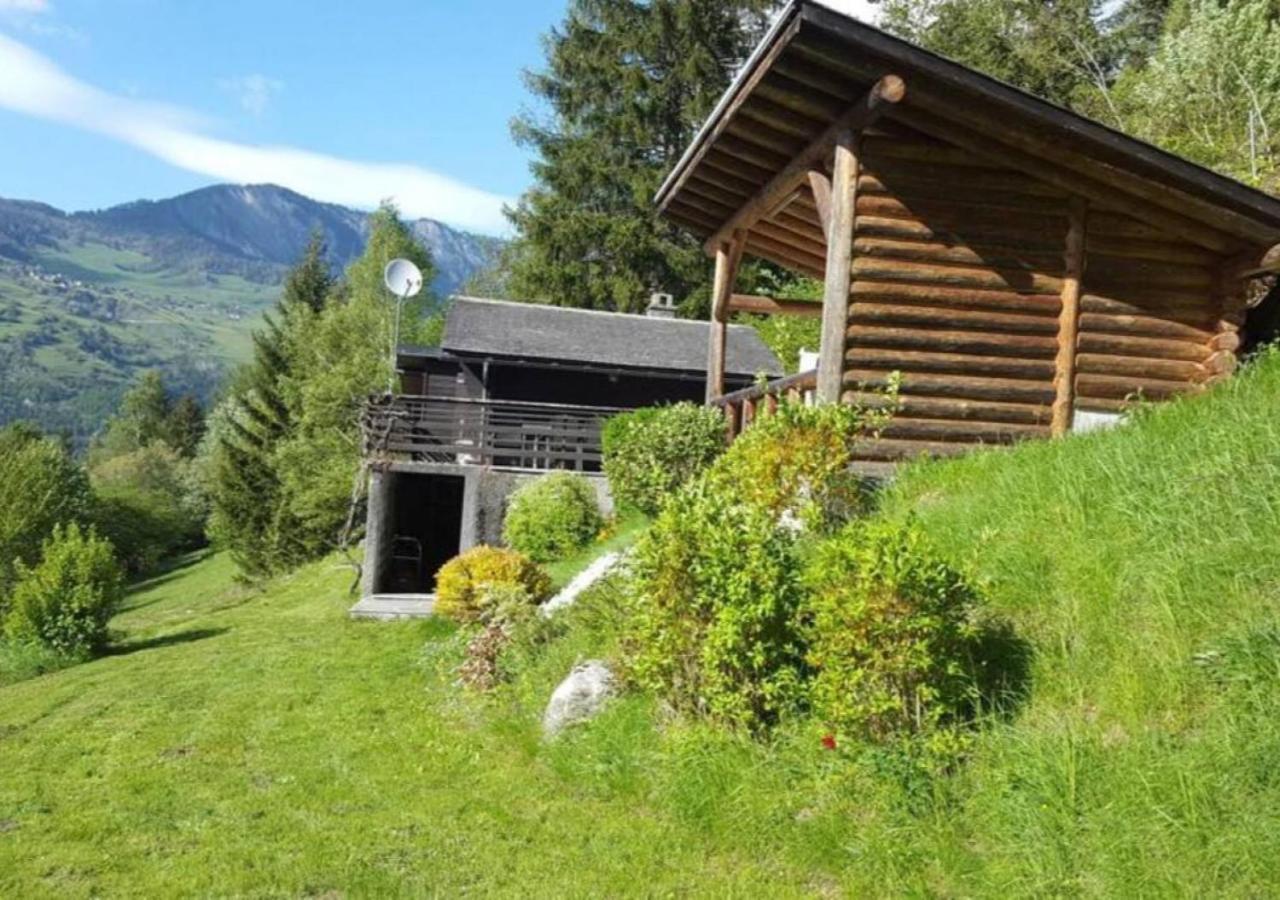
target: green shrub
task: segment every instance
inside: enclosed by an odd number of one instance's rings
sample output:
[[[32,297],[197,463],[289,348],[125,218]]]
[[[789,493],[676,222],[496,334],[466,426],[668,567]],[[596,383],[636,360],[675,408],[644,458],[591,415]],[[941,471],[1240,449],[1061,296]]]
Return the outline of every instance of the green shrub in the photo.
[[[585,546],[599,534],[604,525],[595,491],[583,476],[565,472],[552,472],[524,484],[511,495],[504,522],[503,537],[507,544],[538,562],[550,562],[561,558]]]
[[[42,547],[42,559],[33,568],[19,562],[11,606],[5,621],[6,635],[13,641],[40,644],[65,655],[79,655],[99,649],[106,643],[108,622],[123,596],[123,578],[110,543],[96,534],[92,528],[83,531],[78,524],[56,526]]]
[[[763,417],[700,477],[675,494],[635,550],[630,618],[625,643],[629,676],[636,685],[660,694],[680,712],[711,717],[752,729],[769,726],[802,701],[806,667],[800,612],[804,595],[799,547],[804,534],[828,527],[859,508],[860,486],[847,472],[853,442],[878,421],[851,407],[783,404],[775,415]]]
[[[854,522],[820,544],[809,563],[806,582],[811,591],[807,626],[808,662],[814,672],[810,692],[814,714],[837,733],[875,740],[934,733],[942,726],[958,722],[977,703],[979,682],[976,665],[981,635],[973,620],[978,593],[961,574],[933,554],[915,523]]]
[[[437,574],[435,612],[447,618],[460,622],[483,621],[491,610],[491,604],[504,588],[521,588],[529,604],[538,604],[549,598],[551,590],[550,578],[537,564],[518,551],[481,545],[467,550],[444,564]]]
[[[615,416],[607,422],[602,434],[604,468],[614,500],[619,506],[633,508],[650,516],[658,514],[664,499],[703,470],[725,450],[725,424],[723,416],[718,410],[686,402],[668,406],[642,409]]]
[[[15,560],[33,564],[39,557],[42,542],[57,523],[84,522],[90,511],[92,496],[87,476],[60,441],[43,435],[33,426],[19,423],[0,429],[0,617],[13,586]]]

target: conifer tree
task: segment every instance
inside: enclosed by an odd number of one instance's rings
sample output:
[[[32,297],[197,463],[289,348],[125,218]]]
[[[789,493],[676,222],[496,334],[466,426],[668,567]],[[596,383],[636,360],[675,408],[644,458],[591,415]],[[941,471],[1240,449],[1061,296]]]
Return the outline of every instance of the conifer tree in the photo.
[[[301,259],[289,273],[275,311],[253,335],[254,349],[253,361],[238,373],[217,437],[211,469],[213,516],[211,530],[217,540],[229,548],[243,574],[256,578],[288,567],[302,555],[294,540],[294,524],[283,497],[275,456],[278,445],[289,433],[293,424],[292,412],[283,395],[283,386],[292,369],[289,347],[292,333],[320,314],[335,285],[325,259],[325,248],[321,235],[314,235]]]
[[[513,123],[514,137],[538,155],[532,167],[536,183],[508,213],[519,234],[505,257],[507,291],[514,297],[582,307],[633,311],[641,309],[650,292],[661,289],[684,299],[708,282],[711,268],[696,239],[653,215],[652,196],[763,32],[776,0],[572,0],[565,21],[546,36],[546,69],[525,74],[530,91],[551,109],[548,118],[526,112]]]

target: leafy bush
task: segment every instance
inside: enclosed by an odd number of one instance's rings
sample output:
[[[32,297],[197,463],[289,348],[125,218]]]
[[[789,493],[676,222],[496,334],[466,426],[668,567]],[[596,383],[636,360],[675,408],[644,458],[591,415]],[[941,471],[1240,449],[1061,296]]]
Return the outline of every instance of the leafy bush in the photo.
[[[976,664],[981,633],[972,620],[978,593],[961,574],[933,554],[915,523],[855,522],[820,544],[808,567],[807,584],[811,590],[807,661],[813,670],[811,697],[814,713],[836,732],[875,740],[930,733],[961,718],[976,702],[979,682]]]
[[[97,535],[92,528],[83,531],[78,524],[72,523],[66,526],[56,526],[42,547],[42,559],[33,567],[17,563],[17,580],[5,625],[6,635],[13,641],[40,644],[65,655],[80,655],[100,648],[106,643],[108,622],[123,596],[123,578],[110,543]]]
[[[90,512],[91,494],[88,478],[61,442],[43,435],[32,426],[17,424],[0,429],[0,615],[13,585],[15,559],[30,564],[38,559],[42,543],[56,524],[83,521]]]
[[[635,550],[634,579],[626,641],[629,675],[638,686],[658,692],[680,712],[705,715],[756,730],[772,723],[802,701],[806,667],[800,612],[804,595],[799,544],[806,531],[827,528],[858,508],[860,485],[848,475],[852,443],[880,420],[854,408],[836,405],[813,407],[787,403],[754,425],[700,477],[673,496]]]
[[[435,611],[445,617],[461,622],[472,622],[484,620],[501,588],[521,588],[528,604],[539,604],[551,595],[551,579],[537,564],[518,551],[481,545],[467,550],[446,563],[437,573]]]
[[[548,620],[538,614],[523,586],[505,584],[490,586],[487,591],[483,623],[480,629],[467,644],[464,661],[459,668],[459,675],[462,682],[472,688],[483,691],[490,690],[509,678],[506,654],[516,641],[528,645],[538,644],[547,632]]]
[[[538,562],[551,562],[585,546],[601,531],[603,524],[595,491],[584,477],[566,472],[552,472],[528,482],[513,493],[504,519],[503,537],[507,544]]]
[[[663,407],[647,408],[615,416],[607,422],[602,434],[604,468],[614,500],[618,505],[634,508],[650,516],[658,514],[664,499],[703,470],[725,450],[725,424],[722,414],[716,410],[686,402]]]
[[[130,574],[140,574],[153,568],[163,558],[200,545],[203,541],[207,506],[200,491],[194,488],[194,464],[163,443],[154,443],[143,448],[112,458],[92,468],[91,478],[97,498],[93,519],[99,531],[111,541],[122,563]]]

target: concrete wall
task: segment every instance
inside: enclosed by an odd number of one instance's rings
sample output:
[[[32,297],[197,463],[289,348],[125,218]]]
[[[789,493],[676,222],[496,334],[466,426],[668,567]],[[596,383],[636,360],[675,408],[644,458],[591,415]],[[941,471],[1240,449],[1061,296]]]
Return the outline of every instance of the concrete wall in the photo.
[[[510,495],[521,485],[546,473],[463,465],[428,463],[392,463],[387,471],[370,473],[365,544],[365,563],[362,580],[362,594],[367,597],[375,593],[385,567],[393,534],[395,502],[394,475],[400,473],[455,476],[464,478],[462,521],[459,543],[462,551],[479,544],[502,546],[502,525]],[[613,514],[613,504],[605,477],[599,473],[581,473],[595,489],[603,515]]]

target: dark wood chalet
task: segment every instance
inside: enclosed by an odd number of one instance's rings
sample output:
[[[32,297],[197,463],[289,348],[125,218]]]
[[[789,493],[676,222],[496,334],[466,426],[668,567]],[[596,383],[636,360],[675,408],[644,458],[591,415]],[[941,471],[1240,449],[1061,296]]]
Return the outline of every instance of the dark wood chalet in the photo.
[[[365,595],[428,593],[440,564],[473,544],[498,542],[504,498],[520,481],[548,469],[571,469],[588,475],[607,504],[601,468],[601,427],[607,418],[623,410],[685,400],[703,402],[709,323],[677,319],[669,297],[656,294],[646,315],[631,315],[463,297],[452,300],[439,348],[400,348],[398,358],[399,392],[371,399],[364,416],[365,453],[371,469],[364,581]],[[760,378],[778,378],[782,366],[750,327],[728,327],[724,377],[729,387],[741,390]]]
[[[716,262],[713,333],[707,370],[709,400],[724,406],[733,430],[749,422],[757,403],[788,389],[811,388],[825,401],[858,401],[895,371],[902,373],[901,409],[880,440],[861,449],[863,460],[887,462],[922,453],[950,455],[977,445],[1062,434],[1115,417],[1134,397],[1157,400],[1204,389],[1234,371],[1256,278],[1276,270],[1280,257],[1280,201],[814,3],[790,3],[656,195],[661,214],[699,236]],[[816,370],[771,386],[736,391],[726,378],[725,321],[737,310],[822,317],[820,360]],[[736,294],[733,280],[745,253],[824,281],[824,300],[820,304]]]

